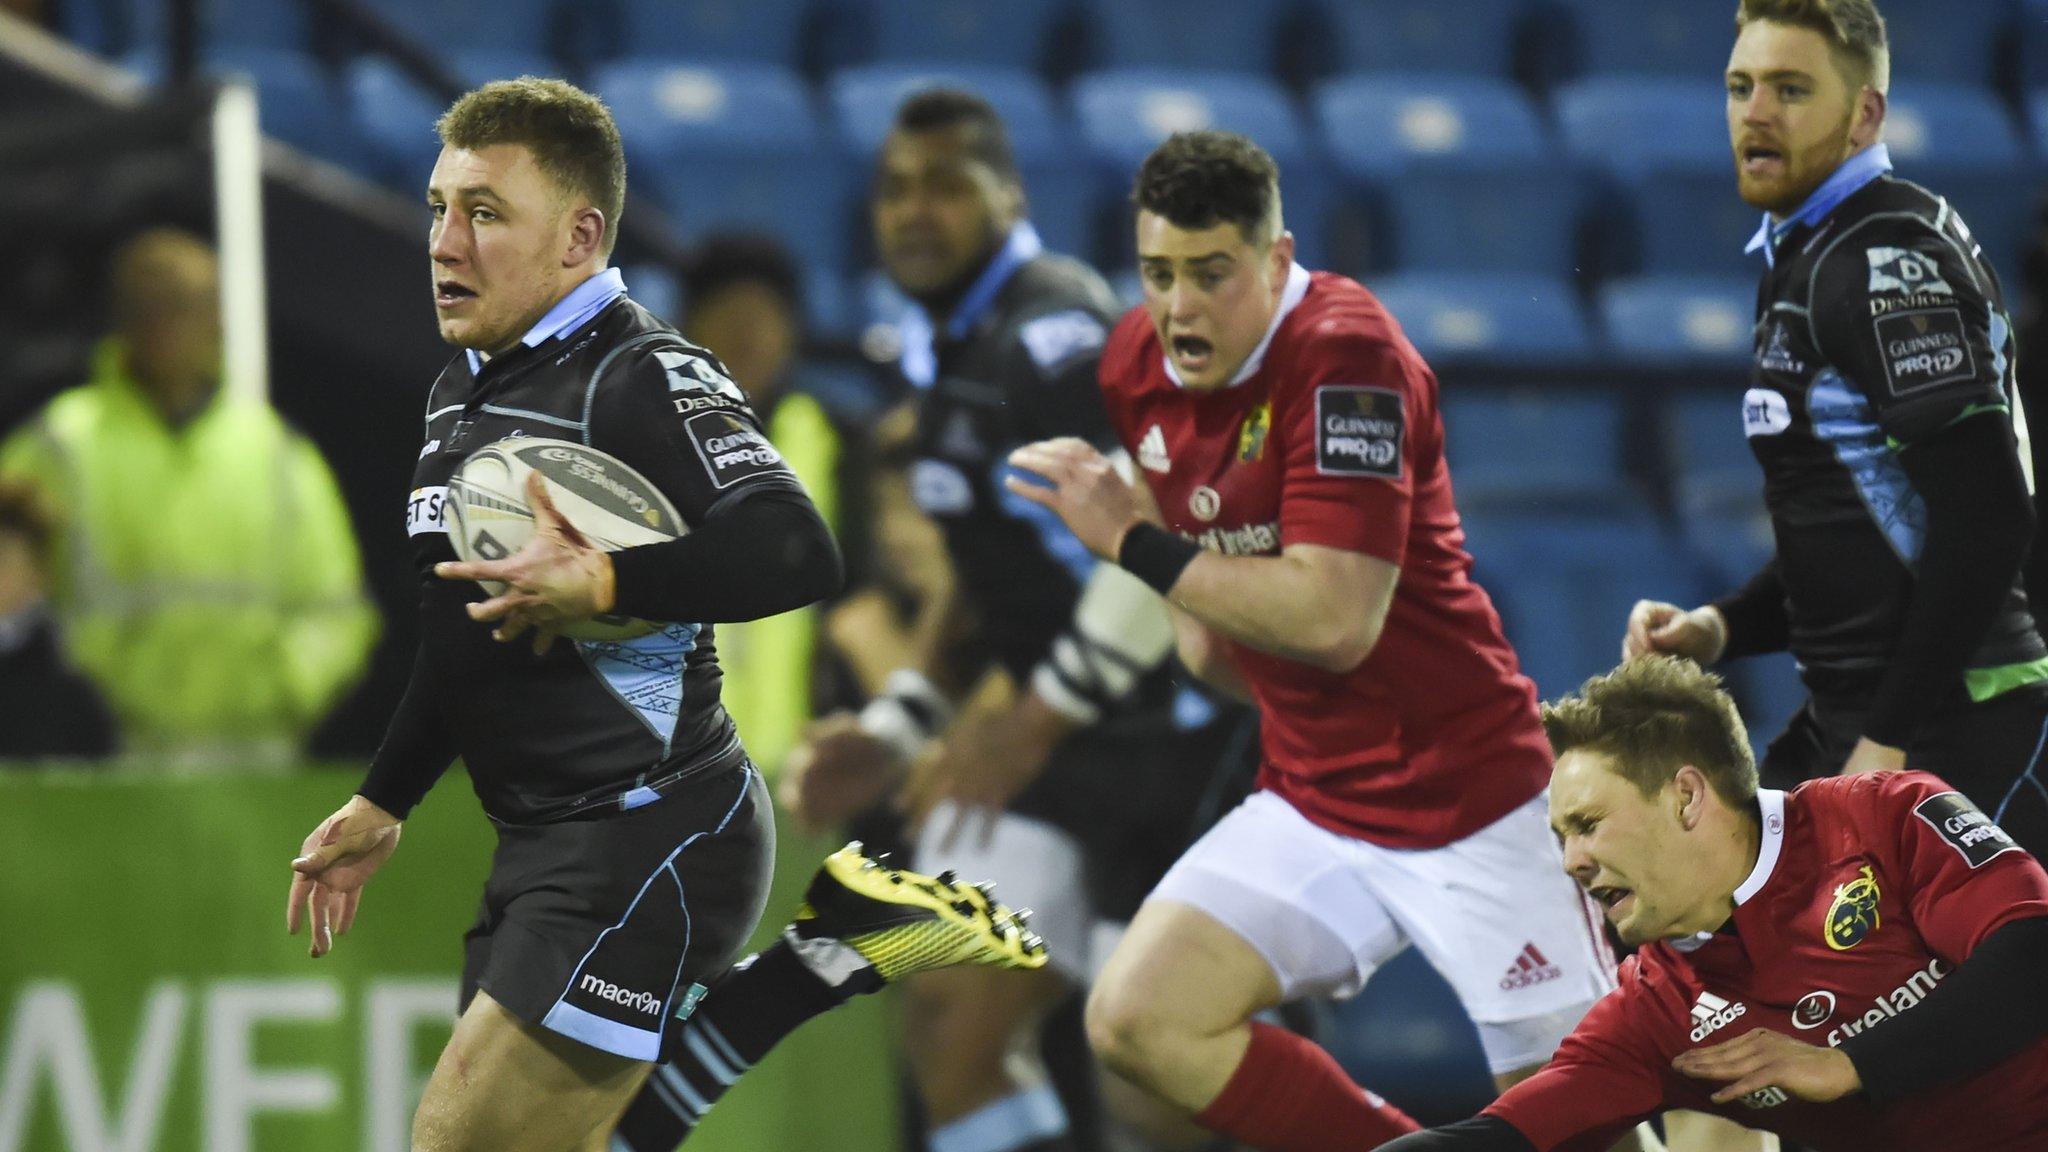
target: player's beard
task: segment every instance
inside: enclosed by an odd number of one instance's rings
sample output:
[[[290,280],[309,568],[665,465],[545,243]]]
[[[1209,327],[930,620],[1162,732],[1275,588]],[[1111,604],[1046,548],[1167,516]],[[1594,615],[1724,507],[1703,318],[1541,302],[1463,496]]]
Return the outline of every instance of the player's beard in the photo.
[[[1752,181],[1738,166],[1738,190],[1744,202],[1782,218],[1795,212],[1846,159],[1852,148],[1851,136],[1857,109],[1852,103],[1836,127],[1809,147],[1797,153],[1784,152],[1785,171],[1775,190],[1761,182]]]

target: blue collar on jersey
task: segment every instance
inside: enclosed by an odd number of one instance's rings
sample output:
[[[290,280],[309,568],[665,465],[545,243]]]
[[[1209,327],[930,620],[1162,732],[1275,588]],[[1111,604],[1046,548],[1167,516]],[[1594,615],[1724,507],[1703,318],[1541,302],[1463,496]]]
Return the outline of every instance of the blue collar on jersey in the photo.
[[[534,347],[574,329],[592,318],[617,299],[627,294],[620,269],[608,267],[580,283],[552,307],[525,335],[519,343],[527,347]],[[468,350],[467,355],[472,374],[479,372],[486,361],[474,350]]]
[[[1807,199],[1794,213],[1779,221],[1766,213],[1758,230],[1745,247],[1745,255],[1762,251],[1768,266],[1774,267],[1776,245],[1795,227],[1816,224],[1855,192],[1892,170],[1893,165],[1886,145],[1879,143],[1853,155],[1836,169]]]
[[[1005,241],[971,285],[947,319],[945,335],[956,340],[966,337],[1016,271],[1043,251],[1042,239],[1027,219],[1014,225]],[[913,304],[899,323],[901,346],[899,366],[906,379],[920,389],[929,389],[936,380],[935,328],[924,307]]]

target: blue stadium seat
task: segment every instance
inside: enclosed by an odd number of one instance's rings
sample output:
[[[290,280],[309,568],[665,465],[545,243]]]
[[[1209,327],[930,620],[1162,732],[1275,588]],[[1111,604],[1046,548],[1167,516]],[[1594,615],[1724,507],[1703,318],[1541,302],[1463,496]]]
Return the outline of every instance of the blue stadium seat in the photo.
[[[366,4],[420,43],[421,47],[433,53],[486,50],[531,54],[545,53],[552,35],[558,0],[493,0],[487,8],[466,0],[365,0]],[[285,3],[282,7],[301,7],[301,3]]]
[[[793,72],[765,65],[694,67],[646,62],[617,63],[599,71],[594,85],[614,110],[635,173],[644,175],[687,239],[719,227],[751,226],[774,233],[793,246],[802,260],[844,270],[856,221],[846,161],[812,113],[804,85]]]
[[[1555,108],[1567,152],[1579,161],[1632,181],[1651,171],[1707,172],[1723,175],[1733,189],[1733,162],[1725,114],[1725,98],[1717,71],[1699,80],[1622,77],[1597,77],[1569,84],[1556,94]]]
[[[2021,56],[2020,79],[2024,89],[2031,92],[2048,87],[2048,0],[2019,0],[2018,8],[2019,36],[2018,48]]]
[[[1550,162],[1472,169],[1433,167],[1403,175],[1386,186],[1385,197],[1396,268],[1424,271],[1506,271],[1563,277],[1573,268],[1580,189],[1576,175]]]
[[[618,0],[623,9],[618,50],[625,57],[661,58],[723,64],[737,62],[796,66],[813,0]]]
[[[1338,64],[1345,70],[1385,72],[1456,72],[1505,78],[1511,74],[1516,37],[1532,6],[1528,0],[1325,0],[1322,8],[1336,35]]]
[[[1562,278],[1524,274],[1416,272],[1375,279],[1368,285],[1396,318],[1409,338],[1426,357],[1439,360],[1463,359],[1494,360],[1559,360],[1583,356],[1591,349],[1586,326],[1570,284]]]
[[[1740,540],[1743,557],[1723,576],[1738,582],[1762,562],[1760,558],[1751,564],[1749,557],[1759,546],[1767,557],[1771,546],[1762,497],[1762,475],[1748,444],[1743,423],[1741,392],[1732,381],[1726,389],[1681,395],[1663,406],[1665,458],[1670,468],[1673,491],[1681,518],[1689,525],[1712,524],[1724,551]]]
[[[1928,175],[1934,191],[1945,197],[1960,216],[2000,276],[2009,307],[2015,307],[2022,286],[2021,271],[2026,252],[2034,245],[2042,194],[2034,178],[2022,175],[1999,175],[1963,172],[1948,174],[1937,171]]]
[[[1718,170],[1652,172],[1626,193],[1627,211],[1635,220],[1636,268],[1648,274],[1703,274],[1756,279],[1765,269],[1762,256],[1744,252],[1762,219],[1763,213],[1740,200],[1732,160]]]
[[[1476,76],[1400,73],[1341,77],[1320,87],[1314,99],[1315,114],[1334,162],[1348,175],[1363,179],[1381,179],[1414,166],[1446,162],[1477,167],[1506,163],[1525,164],[1544,159],[1553,150],[1534,103],[1519,88],[1506,80]]]
[[[1475,512],[1490,510],[1513,512],[1546,509],[1639,511],[1644,505],[1624,465],[1625,411],[1618,394],[1570,389],[1472,387],[1447,391],[1441,398],[1448,458],[1460,507]]]
[[[364,137],[347,115],[346,106],[318,61],[304,53],[268,48],[224,47],[207,51],[202,63],[205,70],[216,75],[242,77],[253,83],[257,92],[261,132],[308,154],[360,171],[369,169],[370,152]],[[151,84],[161,81],[165,65],[159,45],[129,56],[121,63]]]
[[[1415,948],[1406,949],[1374,973],[1357,997],[1331,1005],[1332,1023],[1321,1040],[1352,1077],[1417,1116],[1463,1117],[1474,1114],[1496,1095],[1476,1032],[1456,995]]]
[[[871,0],[867,13],[873,56],[876,61],[956,65],[972,64],[1027,69],[1042,64],[1049,49],[1048,37],[1064,10],[1064,0],[1005,0],[1000,5],[983,0]]]
[[[1890,94],[1884,137],[1900,175],[1914,180],[1916,171],[1925,173],[1928,184],[1938,186],[1947,174],[1960,169],[2016,173],[2026,157],[2017,127],[2001,102],[1990,89],[1974,85],[1904,82],[1895,84]]]
[[[1007,68],[945,68],[886,64],[842,70],[827,83],[828,99],[836,117],[840,136],[859,170],[866,171],[888,131],[898,106],[906,97],[922,89],[941,85],[960,87],[979,93],[994,105],[1006,123],[1038,230],[1053,249],[1093,259],[1109,184],[1097,167],[1071,160],[1072,129],[1047,86],[1031,73]]]
[[[69,0],[55,7],[60,31],[74,42],[108,57],[132,57],[146,51],[161,50],[167,41],[166,13],[169,6],[160,0]],[[200,0],[197,6],[200,19],[200,43],[209,49],[275,48],[304,52],[309,46],[307,4],[269,0]]]
[[[1509,639],[1542,696],[1550,700],[1576,689],[1587,677],[1607,672],[1617,663],[1629,611],[1638,599],[1653,598],[1689,605],[1698,603],[1707,592],[1700,564],[1683,540],[1646,512],[1591,515],[1467,512],[1464,516],[1468,549],[1475,558],[1474,578],[1488,591],[1501,613]]]
[[[2001,102],[1988,90],[1975,86],[1902,83],[1894,86],[1884,134],[1900,177],[1922,183],[1954,204],[2008,284],[2012,284],[2028,239],[2038,190],[2029,170],[2029,157],[2020,132]]]
[[[1988,87],[1997,80],[1994,65],[1999,40],[2009,33],[2018,13],[2010,0],[1974,0],[1968,3],[1954,3],[1949,0],[1884,0],[1881,6],[1892,50],[1893,83],[1952,82]]]
[[[1288,14],[1288,5],[1237,0],[1089,0],[1085,7],[1103,66],[1115,68],[1149,67],[1270,74],[1276,62],[1280,21]]]
[[[1679,83],[1695,77],[1718,89],[1735,37],[1733,5],[1701,0],[1563,0],[1562,10],[1570,25],[1578,48],[1575,54],[1579,72],[1586,75],[1632,74],[1675,78]]]
[[[1076,81],[1073,94],[1083,136],[1094,153],[1122,171],[1132,171],[1156,145],[1174,132],[1211,128],[1233,130],[1249,135],[1283,164],[1306,155],[1306,138],[1289,98],[1276,83],[1259,77],[1228,73],[1169,70],[1130,70],[1091,74]]]
[[[1752,357],[1756,283],[1752,277],[1650,276],[1609,282],[1600,289],[1598,300],[1603,335],[1609,348],[1631,359],[1738,366]]]
[[[377,176],[410,194],[424,188],[440,146],[433,126],[445,107],[444,102],[412,82],[401,70],[383,59],[361,58],[348,68],[347,83],[355,121],[370,144]],[[554,62],[537,55],[483,51],[454,54],[446,64],[464,83],[475,84],[523,75],[561,75]]]
[[[1297,236],[1299,259],[1312,266],[1323,263],[1330,201],[1324,174],[1289,98],[1275,82],[1254,76],[1219,72],[1131,70],[1091,74],[1075,81],[1073,97],[1082,137],[1108,181],[1125,188],[1146,155],[1173,132],[1212,128],[1243,132],[1269,152],[1280,166],[1287,227]]]

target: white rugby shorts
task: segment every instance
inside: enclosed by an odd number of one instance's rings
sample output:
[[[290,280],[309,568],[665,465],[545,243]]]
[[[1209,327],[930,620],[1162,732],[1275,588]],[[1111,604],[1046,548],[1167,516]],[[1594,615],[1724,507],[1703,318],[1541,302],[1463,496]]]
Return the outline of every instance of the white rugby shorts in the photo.
[[[1250,796],[1183,855],[1149,897],[1189,905],[1217,919],[1251,945],[1271,965],[1286,1000],[1319,995],[1346,998],[1360,991],[1374,971],[1412,943],[1454,989],[1478,1029],[1496,1074],[1545,1062],[1591,1004],[1613,987],[1613,957],[1600,930],[1600,913],[1562,869],[1561,855],[1547,821],[1547,793],[1464,839],[1436,849],[1400,851],[1316,826],[1281,798],[1263,790]]]

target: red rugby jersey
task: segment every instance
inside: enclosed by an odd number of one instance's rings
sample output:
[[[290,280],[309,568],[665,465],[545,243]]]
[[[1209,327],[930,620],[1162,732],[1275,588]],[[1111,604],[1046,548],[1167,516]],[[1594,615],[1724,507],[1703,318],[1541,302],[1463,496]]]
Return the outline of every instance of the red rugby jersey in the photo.
[[[1639,1120],[1671,1106],[1713,1112],[1827,1152],[2040,1152],[2048,1149],[2048,1039],[1983,1072],[1878,1109],[1859,1093],[1823,1106],[1789,1099],[1773,1088],[1723,1106],[1709,1103],[1715,1085],[1681,1076],[1669,1064],[1681,1051],[1721,1043],[1760,1026],[1830,1047],[1914,1009],[1989,933],[2011,921],[2048,915],[2048,872],[1953,789],[1930,773],[1882,773],[1812,780],[1793,791],[1760,793],[1763,836],[1757,867],[1737,892],[1732,932],[1646,946],[1622,966],[1618,989],[1597,1003],[1546,1068],[1487,1108],[1522,1131],[1540,1152],[1602,1150]]]
[[[1172,530],[1224,554],[1272,555],[1295,543],[1365,552],[1403,569],[1383,632],[1368,660],[1340,675],[1234,644],[1228,646],[1261,711],[1263,759],[1259,782],[1323,827],[1394,848],[1434,848],[1471,835],[1538,794],[1548,781],[1552,759],[1536,713],[1534,686],[1521,672],[1488,596],[1472,580],[1445,462],[1436,379],[1379,301],[1351,279],[1295,269],[1274,326],[1232,386],[1207,393],[1185,390],[1171,377],[1157,333],[1141,308],[1124,317],[1105,348],[1099,371],[1110,417]]]

